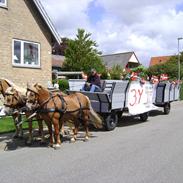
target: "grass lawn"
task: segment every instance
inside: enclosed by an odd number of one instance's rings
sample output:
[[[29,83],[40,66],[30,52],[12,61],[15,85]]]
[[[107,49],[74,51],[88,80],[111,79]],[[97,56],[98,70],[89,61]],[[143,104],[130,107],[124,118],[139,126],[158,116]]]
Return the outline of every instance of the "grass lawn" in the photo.
[[[12,117],[7,116],[9,117],[4,117],[0,118],[0,134],[3,133],[11,132],[15,131],[15,128],[14,123]],[[28,128],[28,123],[26,122],[23,123],[23,128],[26,129]],[[38,126],[36,121],[34,121],[33,124],[33,128],[38,128]]]

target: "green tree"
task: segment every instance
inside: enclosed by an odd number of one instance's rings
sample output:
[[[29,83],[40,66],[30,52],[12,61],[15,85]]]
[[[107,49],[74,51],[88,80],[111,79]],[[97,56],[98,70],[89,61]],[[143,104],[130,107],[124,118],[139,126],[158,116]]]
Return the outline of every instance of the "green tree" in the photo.
[[[178,56],[172,56],[168,62],[149,67],[148,72],[149,75],[155,75],[160,76],[162,74],[168,74],[169,78],[174,80],[177,79],[178,75]],[[180,57],[181,69],[181,80],[183,77],[183,54],[182,52]]]
[[[74,40],[70,39],[67,42],[67,47],[65,51],[65,61],[63,65],[64,70],[71,71],[83,71],[86,73],[87,73],[92,69],[90,68],[94,68],[98,71],[97,72],[101,73],[105,72],[105,67],[102,62],[100,56],[101,54],[102,53],[97,50],[97,45],[95,41],[94,41],[90,38],[91,34],[92,33],[86,33],[84,29],[78,29],[78,32],[75,39]]]

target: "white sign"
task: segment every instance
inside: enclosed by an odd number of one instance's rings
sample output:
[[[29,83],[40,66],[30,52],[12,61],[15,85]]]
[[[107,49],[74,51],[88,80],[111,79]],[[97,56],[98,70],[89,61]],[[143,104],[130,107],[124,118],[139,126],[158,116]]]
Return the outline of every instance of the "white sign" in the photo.
[[[128,88],[127,95],[127,106],[131,115],[135,115],[147,112],[151,110],[157,109],[157,107],[153,105],[153,85],[148,82],[147,82],[144,84],[142,84],[138,81],[132,81],[129,86]]]

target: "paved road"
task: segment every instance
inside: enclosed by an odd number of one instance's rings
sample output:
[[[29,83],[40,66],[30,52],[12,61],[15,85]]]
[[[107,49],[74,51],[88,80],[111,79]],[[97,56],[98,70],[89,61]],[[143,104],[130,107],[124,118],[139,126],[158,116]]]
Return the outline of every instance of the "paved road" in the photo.
[[[41,147],[37,145],[30,147],[21,146],[19,147],[10,148],[6,151],[0,151],[0,183],[48,183],[52,182],[57,183],[183,183],[183,102],[177,102],[172,105],[172,109],[170,115],[162,115],[161,110],[152,113],[148,121],[149,122],[141,123],[136,119],[124,118],[116,129],[111,132],[92,132],[93,138],[88,142],[79,141],[74,144],[70,144],[67,140],[63,144],[61,149],[56,151],[50,148],[45,147]],[[12,147],[10,143],[8,147]]]

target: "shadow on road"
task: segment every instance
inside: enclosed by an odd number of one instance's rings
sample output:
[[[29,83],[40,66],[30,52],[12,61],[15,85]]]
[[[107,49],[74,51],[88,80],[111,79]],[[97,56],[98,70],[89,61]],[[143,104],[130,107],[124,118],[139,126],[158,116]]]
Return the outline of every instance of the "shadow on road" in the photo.
[[[45,131],[45,142],[43,143],[42,144],[41,139],[38,134],[38,133],[37,129],[33,134],[33,141],[31,145],[26,143],[28,139],[28,132],[26,132],[23,138],[18,138],[14,139],[12,136],[12,134],[1,134],[0,139],[0,143],[4,143],[4,148],[3,146],[4,151],[13,151],[22,148],[41,148],[39,147],[48,148],[49,146],[49,136],[48,131]],[[65,135],[64,133],[63,137],[61,134],[61,142],[64,143],[70,143],[70,140],[72,136],[72,134],[70,130],[67,130]],[[84,141],[85,133],[86,132],[82,130],[84,129],[80,129],[80,130],[78,133],[76,141]],[[95,138],[97,137],[90,132],[90,134],[89,132],[90,138]]]
[[[164,112],[160,110],[154,110],[149,112],[149,116],[154,117],[160,115],[164,115]]]
[[[37,130],[34,130],[33,135],[33,141],[31,145],[29,145],[26,143],[28,139],[28,132],[25,132],[24,134],[24,138],[21,138],[13,139],[12,134],[0,134],[0,144],[4,143],[5,145],[4,151],[11,151],[22,148],[38,148],[42,147],[44,148],[48,148],[49,144],[49,138],[48,131],[46,130],[44,131],[45,135],[45,143],[41,143],[41,139],[40,138]],[[122,116],[119,120],[117,127],[122,127],[134,125],[138,125],[143,123],[138,116]],[[72,135],[71,129],[67,128],[66,133],[63,137],[62,135],[61,138],[62,143],[70,143],[70,139]],[[77,137],[77,141],[84,141],[85,132],[83,127],[82,126],[79,130]],[[102,131],[106,132],[105,131],[104,129],[97,129],[90,125],[89,128],[90,134],[90,138],[95,138],[98,136],[93,135],[92,131],[93,132]],[[154,117],[160,115],[164,115],[163,111],[158,110],[154,110],[149,113],[149,116]]]

